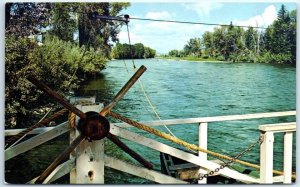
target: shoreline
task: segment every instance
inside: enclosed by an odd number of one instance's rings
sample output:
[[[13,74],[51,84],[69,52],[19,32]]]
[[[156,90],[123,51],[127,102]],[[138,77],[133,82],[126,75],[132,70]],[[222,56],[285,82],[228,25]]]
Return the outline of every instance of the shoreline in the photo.
[[[209,59],[186,59],[178,57],[155,57],[155,59],[170,60],[186,61],[191,62],[204,62],[219,63],[231,63],[226,61],[221,61]]]

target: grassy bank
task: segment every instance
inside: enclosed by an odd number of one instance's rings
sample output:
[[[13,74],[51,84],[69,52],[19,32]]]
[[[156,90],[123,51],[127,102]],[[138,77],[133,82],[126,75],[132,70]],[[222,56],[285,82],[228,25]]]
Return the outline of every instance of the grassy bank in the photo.
[[[224,62],[222,61],[217,60],[214,58],[204,58],[191,56],[181,57],[176,57],[166,56],[168,57],[164,56],[159,56],[154,58],[161,59],[168,59],[182,61],[190,61],[205,62]]]

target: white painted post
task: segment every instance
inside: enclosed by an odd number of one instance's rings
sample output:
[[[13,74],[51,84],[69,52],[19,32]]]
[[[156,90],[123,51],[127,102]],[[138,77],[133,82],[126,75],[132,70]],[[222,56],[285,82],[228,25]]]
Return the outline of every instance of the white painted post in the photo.
[[[292,150],[293,136],[293,132],[285,132],[284,135],[284,178],[283,183],[291,183],[292,167]]]
[[[273,151],[274,133],[272,132],[261,132],[261,135],[263,135],[264,140],[260,147],[260,179],[261,183],[265,183],[269,184],[273,183]]]
[[[82,142],[75,150],[76,158],[76,168],[70,172],[70,184],[104,184],[104,140],[99,140],[90,142],[86,141]],[[77,108],[84,112],[90,111],[94,111],[99,112],[103,107],[103,105],[89,105],[87,106],[77,105]],[[70,139],[74,139],[74,137],[78,136],[78,131],[74,136],[74,131]],[[79,120],[77,116],[75,121]]]
[[[207,123],[200,123],[199,126],[198,139],[199,147],[204,148],[202,149],[207,149]],[[203,160],[207,160],[207,153],[204,153],[199,151],[198,153],[199,159]],[[205,184],[207,183],[207,179],[205,178],[201,179],[203,180],[198,180],[198,184]],[[199,172],[199,174],[206,174],[207,172],[208,171],[200,167]]]

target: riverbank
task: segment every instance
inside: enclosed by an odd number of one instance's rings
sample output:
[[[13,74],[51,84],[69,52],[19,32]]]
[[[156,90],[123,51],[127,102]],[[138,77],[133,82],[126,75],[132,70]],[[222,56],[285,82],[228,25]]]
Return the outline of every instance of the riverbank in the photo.
[[[220,61],[213,58],[202,58],[189,56],[185,57],[172,57],[168,56],[168,57],[163,56],[154,57],[157,59],[175,60],[180,61],[189,61],[204,62],[226,62],[224,61]]]

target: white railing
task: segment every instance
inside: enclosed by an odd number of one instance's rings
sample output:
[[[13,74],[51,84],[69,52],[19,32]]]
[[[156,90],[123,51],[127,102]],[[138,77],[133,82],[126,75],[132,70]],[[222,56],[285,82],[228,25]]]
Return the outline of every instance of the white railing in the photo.
[[[259,129],[264,140],[260,148],[260,179],[261,183],[270,183],[277,182],[279,178],[279,182],[287,183],[291,183],[292,169],[292,156],[293,138],[293,134],[296,130],[296,122],[290,123],[271,124],[263,125],[259,125]],[[284,132],[284,151],[283,156],[284,160],[283,161],[284,175],[277,177],[274,180],[273,173],[273,150],[274,138],[274,134],[279,132]]]
[[[147,138],[138,134],[134,133],[123,128],[124,127],[133,127],[124,123],[112,123],[110,132],[113,134],[123,138],[137,143],[158,151],[166,153],[178,158],[182,159],[200,166],[199,173],[205,173],[209,170],[213,170],[218,167],[220,167],[220,165],[207,159],[207,154],[201,152],[198,157],[152,139]],[[141,122],[150,126],[168,125],[183,124],[181,125],[199,124],[199,146],[202,148],[207,149],[207,132],[208,124],[212,122],[243,120],[266,118],[289,116],[295,116],[297,111],[286,111],[284,112],[278,112],[236,115],[194,118]],[[184,182],[148,169],[133,165],[111,157],[106,156],[103,152],[104,148],[101,142],[101,148],[97,149],[97,153],[99,157],[103,158],[102,163],[98,163],[99,166],[104,169],[104,165],[125,172],[160,183],[184,183]],[[56,127],[51,127],[39,128],[32,131],[31,134],[38,134],[38,135],[11,148],[5,150],[5,161],[10,159],[60,135],[68,131],[68,121]],[[272,165],[266,160],[266,165],[265,170],[262,168],[260,179],[255,178],[228,168],[224,168],[217,173],[219,174],[230,177],[246,183],[271,183],[279,178],[273,179],[272,171],[270,180],[270,168]],[[84,163],[88,157],[84,157],[82,164],[78,163],[78,160],[73,157],[67,163],[63,163],[60,167],[61,169],[52,174],[53,178],[50,178],[45,181],[51,182],[67,172],[71,172],[70,183],[86,183],[87,181],[91,182],[91,180],[84,179],[78,180],[79,176],[75,177],[73,166],[76,165],[80,165],[84,166]],[[278,181],[288,183],[290,180],[290,160],[285,160],[285,172],[284,179]],[[14,135],[22,131],[22,129],[5,130],[5,136]],[[284,146],[286,147],[289,143],[291,138],[290,132],[286,132],[286,140]],[[88,176],[88,170],[79,173],[80,167],[75,170],[84,178],[84,176]],[[291,155],[291,148],[285,148],[284,159],[286,159],[286,155]],[[265,127],[268,131],[264,135],[276,132],[271,130],[271,126]],[[94,150],[92,145],[86,142],[85,147],[91,147],[87,150]],[[263,156],[261,152],[261,157],[269,158],[268,152]],[[266,145],[262,144],[268,149],[271,149],[271,144]],[[198,183],[206,183],[205,179]],[[90,163],[91,170],[93,168],[92,163]],[[104,181],[102,175],[100,181]],[[267,136],[266,140],[270,137],[271,136]],[[77,158],[81,156],[77,154]],[[103,171],[101,168],[100,173]],[[281,130],[287,130],[286,128]]]

